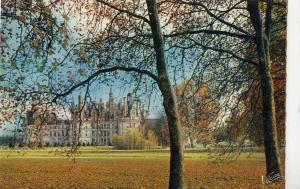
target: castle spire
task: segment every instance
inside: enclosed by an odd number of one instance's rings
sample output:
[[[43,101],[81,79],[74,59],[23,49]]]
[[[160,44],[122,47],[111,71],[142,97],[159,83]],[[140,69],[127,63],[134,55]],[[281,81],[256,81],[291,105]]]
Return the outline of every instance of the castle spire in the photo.
[[[110,87],[109,98],[109,104],[113,104],[113,100],[114,101],[112,89]]]
[[[112,89],[110,87],[109,97],[112,98],[113,96]]]

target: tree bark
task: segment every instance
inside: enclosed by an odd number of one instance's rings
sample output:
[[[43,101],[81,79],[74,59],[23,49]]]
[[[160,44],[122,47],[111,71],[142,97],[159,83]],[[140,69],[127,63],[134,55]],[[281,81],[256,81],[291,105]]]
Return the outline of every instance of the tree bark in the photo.
[[[277,133],[276,126],[275,106],[274,95],[273,82],[270,71],[270,57],[266,54],[267,55],[266,59],[268,60],[267,62],[261,61],[260,72],[261,77],[263,108],[263,121],[264,129],[263,127],[264,135],[264,143],[265,151],[266,165],[267,175],[270,179],[268,180],[274,180],[270,177],[274,177],[274,175],[280,176],[280,161],[278,151]]]
[[[169,189],[180,189],[184,188],[183,171],[183,148],[181,132],[181,126],[179,116],[177,109],[176,99],[167,71],[167,67],[164,50],[164,44],[161,30],[159,22],[158,14],[155,0],[147,0],[147,7],[150,20],[150,24],[154,46],[156,54],[156,64],[158,75],[158,85],[163,97],[163,104],[165,112],[167,117],[168,125],[170,136],[170,153],[171,151],[170,164]]]
[[[267,176],[268,180],[272,181],[280,179],[281,175],[280,166],[280,161],[278,151],[276,123],[275,108],[274,93],[273,82],[271,74],[271,66],[269,50],[269,37],[270,33],[271,11],[272,1],[268,0],[267,2],[266,25],[265,32],[263,29],[261,17],[259,10],[258,4],[258,0],[247,0],[248,8],[253,26],[255,30],[256,36],[256,43],[258,56],[260,65],[259,66],[259,72],[261,80],[263,108],[262,112],[263,120],[264,142]]]
[[[193,148],[195,147],[194,141],[194,137],[192,135],[191,131],[189,131],[189,137],[190,143],[190,147]]]

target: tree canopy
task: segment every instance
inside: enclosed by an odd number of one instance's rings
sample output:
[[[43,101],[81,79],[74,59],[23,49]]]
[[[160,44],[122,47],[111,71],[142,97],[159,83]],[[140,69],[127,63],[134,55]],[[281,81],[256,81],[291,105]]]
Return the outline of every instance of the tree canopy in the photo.
[[[46,1],[38,0],[36,1],[4,1],[2,10],[1,50],[0,85],[2,108],[9,111],[2,111],[5,121],[25,111],[30,106],[41,106],[46,109],[59,105],[64,106],[70,102],[69,95],[81,89],[88,96],[92,88],[100,89],[102,85],[118,82],[125,86],[133,85],[135,89],[149,93],[153,91],[159,92],[167,118],[170,140],[171,151],[169,188],[184,188],[183,175],[182,120],[188,120],[189,116],[180,111],[178,106],[182,102],[188,102],[189,87],[184,87],[184,100],[177,99],[174,88],[183,82],[189,80],[202,87],[202,92],[206,93],[204,85],[208,86],[209,91],[215,103],[207,103],[209,99],[200,94],[199,103],[193,108],[187,105],[187,109],[196,111],[197,116],[193,118],[210,122],[205,113],[212,113],[216,116],[226,117],[232,111],[256,113],[250,104],[256,98],[261,97],[261,124],[263,128],[267,162],[267,175],[280,174],[277,152],[275,105],[282,107],[282,100],[278,97],[274,97],[274,80],[276,93],[284,94],[284,51],[284,40],[278,43],[277,39],[285,35],[285,25],[286,3],[282,1],[264,1],[240,0],[222,1],[216,0],[198,1],[176,0],[157,1],[153,0],[139,1],[115,1],[111,0],[77,1]],[[261,86],[261,95],[254,95],[258,92],[257,86]],[[283,77],[280,82],[276,77]],[[211,110],[218,108],[218,113]]]

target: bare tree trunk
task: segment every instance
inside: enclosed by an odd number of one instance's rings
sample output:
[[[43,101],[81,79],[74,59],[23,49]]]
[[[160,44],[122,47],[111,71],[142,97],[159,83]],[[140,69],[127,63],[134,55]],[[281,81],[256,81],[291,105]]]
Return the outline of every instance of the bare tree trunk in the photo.
[[[269,50],[269,38],[271,17],[271,13],[272,1],[270,0],[267,1],[266,25],[265,32],[263,29],[262,22],[259,10],[258,4],[258,0],[248,0],[248,8],[251,18],[256,34],[256,39],[257,51],[260,64],[259,69],[261,79],[263,102],[263,110],[262,114],[263,118],[264,143],[265,151],[266,165],[268,181],[278,180],[281,176],[280,165],[280,161],[278,153],[277,134],[276,125],[275,106],[274,95],[273,82],[271,74],[271,66]]]
[[[277,134],[276,125],[275,108],[274,95],[273,82],[270,71],[270,66],[269,61],[261,64],[260,68],[262,89],[263,110],[264,140],[265,153],[266,163],[267,175],[270,177],[274,177],[274,175],[280,175],[280,162],[278,153]],[[269,57],[266,58],[269,59]]]
[[[193,148],[195,147],[194,140],[194,136],[193,138],[192,133],[193,132],[189,131],[189,137],[190,143],[190,147]]]
[[[176,98],[168,76],[165,56],[164,51],[164,46],[162,34],[159,22],[158,14],[155,0],[147,0],[147,6],[149,14],[150,21],[150,25],[156,54],[156,60],[158,76],[158,85],[163,97],[163,104],[165,112],[167,117],[168,125],[170,136],[170,149],[171,153],[170,164],[169,189],[180,189],[184,188],[183,171],[183,149],[181,131],[181,126],[178,111],[177,112]]]

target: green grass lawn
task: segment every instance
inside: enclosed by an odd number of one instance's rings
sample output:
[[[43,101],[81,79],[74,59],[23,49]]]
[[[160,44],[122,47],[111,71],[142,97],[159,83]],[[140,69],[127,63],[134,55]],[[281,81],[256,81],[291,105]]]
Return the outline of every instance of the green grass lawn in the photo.
[[[76,158],[145,158],[164,159],[168,159],[170,155],[169,149],[140,150],[116,150],[110,147],[80,147],[76,152],[71,155]],[[47,147],[49,148],[27,149],[29,148],[11,149],[0,149],[0,158],[65,158],[69,157],[70,153],[70,148],[66,147]],[[260,152],[247,152],[239,154],[237,153],[228,153],[226,154],[214,152],[200,152],[196,150],[186,150],[184,154],[185,159],[215,159],[219,157],[223,157],[226,155],[227,159],[241,159],[245,158],[251,160],[256,159],[260,159],[260,160],[264,158],[264,154]]]

